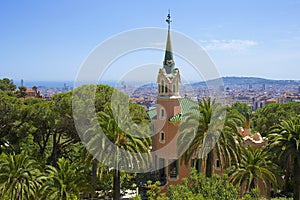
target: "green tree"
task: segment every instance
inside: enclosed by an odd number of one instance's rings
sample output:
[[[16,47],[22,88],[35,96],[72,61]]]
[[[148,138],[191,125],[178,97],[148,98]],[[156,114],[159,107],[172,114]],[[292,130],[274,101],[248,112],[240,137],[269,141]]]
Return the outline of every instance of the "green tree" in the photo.
[[[231,108],[238,111],[240,113],[244,116],[246,116],[246,115],[251,113],[252,111],[250,106],[245,103],[236,102],[232,104]]]
[[[283,120],[287,120],[300,114],[300,104],[295,102],[291,102],[289,103],[279,104],[275,103],[269,104],[264,107],[265,108],[258,109],[251,119],[253,124],[253,128],[257,131],[263,136],[267,136],[269,132],[271,127],[278,124]]]
[[[290,170],[289,167],[293,166],[293,172],[294,182],[293,180],[294,185],[293,189],[294,193],[294,200],[300,200],[300,146],[299,148],[300,142],[300,118],[298,117],[293,119],[283,121],[279,124],[273,127],[270,132],[268,136],[269,140],[269,147],[271,150],[281,162],[287,163],[291,163],[293,165],[284,165],[286,170]]]
[[[143,165],[147,165],[146,161],[147,162],[150,158],[150,154],[145,161],[142,155],[138,153],[147,153],[151,144],[150,136],[147,136],[143,130],[139,130],[132,126],[127,128],[127,130],[123,130],[127,124],[126,124],[129,120],[127,115],[122,115],[120,112],[118,116],[115,116],[110,108],[109,108],[104,111],[99,113],[99,119],[101,127],[103,131],[113,144],[113,145],[117,146],[118,150],[112,156],[111,160],[115,162],[114,176],[113,189],[114,192],[113,197],[115,199],[120,199],[120,172],[119,168],[123,165],[136,165],[134,166]],[[136,154],[131,154],[139,157],[132,158],[122,154],[119,148]],[[121,156],[124,163],[119,163]]]
[[[19,89],[16,94],[17,94],[17,97],[20,98],[25,98],[27,94],[26,92],[27,88],[24,86],[19,86],[18,89]]]
[[[52,117],[55,119],[54,124],[51,128],[52,130],[51,138],[52,145],[51,150],[52,150],[50,158],[53,166],[57,166],[57,161],[59,156],[66,155],[67,157],[68,153],[64,151],[69,147],[77,144],[75,143],[81,142],[75,126],[73,117],[72,112],[72,92],[66,92],[68,93],[59,94],[54,96],[51,102],[50,108],[52,113]]]
[[[91,187],[91,191],[90,197],[93,198],[103,198],[103,199],[107,198],[111,195],[112,185],[112,180],[113,178],[112,173],[107,166],[101,163],[91,155],[85,147],[81,148],[82,155],[81,153],[81,158],[80,163],[84,163],[84,173],[91,176],[91,182],[90,180]]]
[[[55,95],[51,101],[37,100],[24,100],[25,107],[24,116],[24,121],[26,121],[27,128],[26,132],[30,133],[29,137],[34,144],[32,147],[31,153],[35,156],[38,156],[41,160],[45,159],[50,161],[53,166],[57,166],[57,162],[58,158],[63,156],[67,157],[70,156],[70,151],[74,151],[79,144],[80,140],[75,127],[72,112],[72,106],[71,104],[72,92]],[[77,155],[80,157],[80,154]]]
[[[19,129],[22,125],[22,112],[23,106],[21,101],[15,97],[12,97],[7,95],[3,93],[0,93],[0,154],[4,149],[9,152],[15,151],[19,151],[19,149],[20,141],[24,133],[20,132]]]
[[[241,196],[249,192],[253,189],[258,188],[258,184],[261,180],[264,186],[264,189],[267,189],[272,183],[275,188],[279,184],[278,179],[279,181],[280,176],[277,176],[278,172],[278,166],[272,162],[271,155],[261,147],[254,149],[251,145],[246,147],[242,148],[241,155],[241,160],[239,164],[235,166],[229,173],[230,177],[230,181],[235,185],[240,186],[241,190],[240,189]]]
[[[42,100],[32,102],[30,99],[34,99],[32,98],[29,99],[24,101],[25,105],[25,110],[24,108],[25,115],[25,119],[28,124],[28,132],[31,134],[32,138],[32,142],[37,146],[38,150],[36,151],[35,152],[32,146],[31,152],[33,155],[38,157],[42,159],[46,159],[49,153],[49,151],[47,155],[46,153],[47,149],[50,149],[51,136],[53,132],[53,128],[55,128],[55,121],[56,119],[50,106],[51,102]]]
[[[120,169],[124,166],[130,166],[134,167],[141,168],[146,165],[148,165],[151,158],[149,152],[149,148],[151,144],[151,140],[148,134],[147,130],[140,129],[135,125],[129,123],[130,119],[128,115],[123,112],[119,112],[115,116],[111,107],[107,107],[104,112],[99,112],[97,121],[99,122],[94,127],[90,129],[84,134],[85,138],[89,138],[88,141],[88,149],[94,149],[94,152],[92,152],[96,158],[100,161],[104,160],[111,161],[111,165],[114,169],[113,190],[113,199],[120,199]],[[116,148],[114,150],[107,153],[107,150]],[[105,135],[99,134],[102,130]],[[122,158],[122,163],[118,161]],[[143,155],[147,155],[146,157]]]
[[[2,154],[0,160],[1,158],[0,169],[0,191],[1,191],[0,195],[1,199],[21,200],[26,199],[30,200],[35,199],[35,195],[40,185],[39,181],[38,176],[40,172],[39,170],[38,163],[34,160],[24,153],[16,155],[10,155]]]
[[[4,79],[0,79],[0,90],[4,91],[8,94],[10,95],[14,94],[12,93],[16,88],[16,86],[10,79],[6,78],[2,78]]]
[[[60,158],[57,163],[58,164],[58,168],[49,165],[46,170],[46,180],[43,184],[41,191],[44,199],[67,200],[71,200],[80,199],[80,197],[84,195],[84,191],[88,191],[89,189],[88,181],[82,172],[83,169],[77,166],[77,164],[73,163],[66,159]]]
[[[236,200],[238,195],[238,188],[234,187],[228,180],[228,176],[224,173],[221,177],[215,174],[210,178],[205,177],[203,174],[199,174],[196,170],[191,170],[191,176],[183,179],[181,184],[170,186],[168,190],[168,196],[170,200],[185,199],[203,199],[213,200],[217,199]]]
[[[142,126],[148,117],[144,109],[141,109],[141,106],[131,102],[128,96],[121,93],[108,86],[98,85],[86,85],[76,88],[73,92],[73,115],[76,122],[76,128],[84,144],[93,156],[101,162],[103,162],[113,168],[114,178],[113,190],[114,194],[114,199],[119,199],[120,195],[120,169],[130,166],[131,167],[144,167],[142,166],[150,163],[145,161],[145,159],[150,160],[149,149],[151,142],[149,134],[149,128]],[[143,154],[147,154],[147,158],[143,158]],[[122,163],[118,161],[122,158]],[[130,151],[132,155],[128,155]],[[90,100],[94,98],[94,101]]]
[[[236,123],[241,120],[240,116],[236,115],[232,112],[228,112],[228,116],[225,117],[226,113],[226,108],[209,99],[207,100],[203,99],[199,106],[192,108],[198,112],[194,112],[188,113],[185,121],[180,127],[180,135],[178,139],[179,151],[180,156],[183,152],[183,156],[185,163],[188,163],[191,159],[200,155],[200,156],[205,164],[205,172],[207,177],[211,177],[213,173],[214,159],[214,152],[216,152],[223,166],[224,167],[231,165],[231,161],[237,162],[238,157],[239,147],[236,141],[240,141],[240,137],[238,133]],[[186,149],[187,144],[188,148]]]

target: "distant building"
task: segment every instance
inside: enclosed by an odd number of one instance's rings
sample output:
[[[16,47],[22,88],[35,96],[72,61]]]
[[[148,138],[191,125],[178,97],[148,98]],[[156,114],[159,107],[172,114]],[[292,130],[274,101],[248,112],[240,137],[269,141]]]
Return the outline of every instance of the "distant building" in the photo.
[[[252,84],[249,84],[248,86],[248,90],[252,90],[253,88]]]
[[[32,89],[26,89],[26,94],[25,98],[42,98],[42,94],[41,96],[40,91],[38,91],[37,87],[33,86],[35,87],[32,87]]]
[[[276,103],[276,99],[274,98],[269,98],[265,100],[265,103],[266,105],[272,103]]]

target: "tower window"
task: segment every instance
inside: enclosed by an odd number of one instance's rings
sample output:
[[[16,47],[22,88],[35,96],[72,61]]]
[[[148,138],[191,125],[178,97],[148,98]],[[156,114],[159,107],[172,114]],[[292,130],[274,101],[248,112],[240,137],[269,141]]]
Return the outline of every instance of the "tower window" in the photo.
[[[165,141],[165,134],[162,130],[162,132],[160,132],[160,136],[159,141],[162,143],[166,142]]]
[[[161,112],[161,119],[165,119],[165,111],[162,107]]]
[[[160,84],[161,89],[160,87],[160,93],[164,93],[164,82],[165,81],[161,80],[161,86]]]
[[[218,170],[222,169],[221,168],[221,163],[219,159],[217,159],[216,162],[216,167],[214,167]]]
[[[175,85],[173,85],[173,93],[175,93]]]

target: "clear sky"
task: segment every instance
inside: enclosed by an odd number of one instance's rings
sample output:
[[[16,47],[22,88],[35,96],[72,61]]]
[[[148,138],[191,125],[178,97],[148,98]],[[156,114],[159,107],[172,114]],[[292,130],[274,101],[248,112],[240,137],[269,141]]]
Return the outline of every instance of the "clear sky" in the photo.
[[[252,0],[246,1],[214,0],[206,1],[196,0],[192,1],[166,0],[137,1],[133,0],[127,1],[103,1],[99,0],[85,1],[73,0],[31,1],[16,1],[2,0],[0,4],[0,78],[7,77],[16,80],[24,79],[25,80],[70,81],[74,80],[82,62],[97,45],[113,35],[135,28],[152,27],[167,28],[165,20],[169,8],[173,19],[172,29],[183,33],[199,43],[207,52],[222,76],[254,76],[275,79],[300,79],[300,0]],[[163,60],[163,51],[158,59]]]

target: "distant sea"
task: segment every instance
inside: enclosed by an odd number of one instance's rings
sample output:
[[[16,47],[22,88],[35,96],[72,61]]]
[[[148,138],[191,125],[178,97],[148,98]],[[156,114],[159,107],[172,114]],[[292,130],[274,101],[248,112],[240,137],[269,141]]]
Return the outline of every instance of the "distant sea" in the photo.
[[[275,80],[253,77],[222,77],[222,79],[224,83],[224,85],[239,85],[260,84],[268,84],[289,85],[298,85],[300,84],[300,80]],[[33,88],[31,87],[36,86],[39,88],[61,88],[65,87],[72,88],[74,87],[74,81],[28,81],[24,80],[24,85],[28,88]],[[99,84],[104,84],[108,85],[112,87],[121,86],[137,86],[156,83],[152,81],[128,81],[128,82],[112,80],[106,81],[108,80],[101,80]],[[208,80],[207,82],[201,81],[190,81],[186,84],[199,85],[205,85],[209,81],[215,81],[215,79],[213,80]],[[21,86],[21,82],[19,79],[18,81],[14,81],[14,82],[17,86]],[[84,84],[90,84],[95,83],[91,81],[87,83],[85,82]],[[77,86],[82,85],[82,84],[80,84],[76,83]]]

